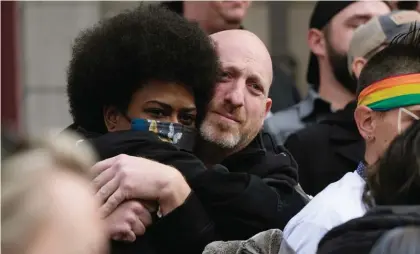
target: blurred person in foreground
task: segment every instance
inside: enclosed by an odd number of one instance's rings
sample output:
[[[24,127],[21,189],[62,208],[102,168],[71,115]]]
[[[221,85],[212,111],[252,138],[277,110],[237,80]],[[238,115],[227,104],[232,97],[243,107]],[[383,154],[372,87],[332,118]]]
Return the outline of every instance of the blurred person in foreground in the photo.
[[[343,109],[329,115],[319,123],[308,127],[289,136],[285,143],[285,147],[290,151],[297,162],[299,166],[299,181],[305,192],[311,195],[316,195],[331,183],[335,182],[348,172],[352,172],[356,169],[358,164],[363,158],[365,148],[363,139],[360,135],[354,117],[354,112],[357,105],[357,101],[352,101]],[[413,11],[396,11],[389,14],[375,17],[365,24],[360,26],[356,30],[350,43],[348,54],[348,71],[357,81],[361,71],[371,57],[389,44],[396,35],[408,32],[411,25],[415,22],[420,22],[420,13]]]
[[[288,136],[315,123],[319,122],[332,112],[342,109],[351,101],[355,99],[357,82],[351,77],[347,70],[347,54],[349,47],[350,41],[356,28],[367,22],[373,17],[389,13],[390,9],[385,2],[379,1],[319,1],[316,4],[311,17],[308,32],[308,45],[310,49],[310,56],[307,73],[307,81],[309,85],[308,96],[298,104],[289,108],[276,113],[265,121],[265,129],[276,137],[276,141],[280,144],[283,144]]]
[[[339,254],[353,253],[368,254],[381,237],[391,230],[400,227],[420,226],[420,121],[418,121],[393,141],[386,152],[379,161],[367,169],[367,182],[364,194],[364,202],[369,210],[363,217],[354,219],[334,228],[326,234],[320,242],[317,253]],[[408,248],[402,245],[399,250],[394,248],[394,253],[407,253]],[[418,239],[411,238],[411,242],[404,243],[414,247],[418,245]],[[377,246],[375,247],[383,249],[384,245],[392,246],[383,241],[382,248]],[[390,237],[386,238],[391,241]]]
[[[413,28],[408,35],[396,37],[387,47],[373,56],[367,63],[360,74],[358,86],[358,99],[354,117],[360,134],[365,141],[365,150],[364,159],[359,164],[355,171],[347,173],[338,181],[331,184],[313,198],[307,206],[289,221],[284,231],[285,239],[297,253],[315,253],[320,240],[331,228],[366,214],[366,209],[361,199],[365,185],[366,167],[374,165],[383,154],[392,140],[420,118],[420,35],[417,29]]]
[[[267,151],[262,144],[260,130],[271,103],[268,93],[272,78],[270,57],[265,46],[257,36],[245,30],[223,31],[208,37],[198,26],[159,6],[150,5],[122,13],[83,32],[75,43],[68,79],[68,95],[75,128],[98,150],[101,159],[108,159],[98,163],[92,170],[98,198],[103,202],[101,209],[108,226],[112,231],[113,253],[166,252],[193,253],[201,252],[205,245],[214,240],[244,239],[272,227],[283,228],[287,221],[304,206],[306,200],[294,189],[297,184],[296,165],[287,152],[278,147],[277,153]],[[159,207],[159,219],[152,220],[153,210],[146,208],[148,201]],[[216,50],[219,55],[222,71],[220,72]],[[200,139],[196,145],[194,133]]]
[[[200,26],[207,34],[211,34],[226,30],[237,29],[246,29],[241,25],[251,4],[251,1],[166,1],[160,4],[181,15],[190,21],[197,22]],[[273,78],[269,93],[269,97],[273,99],[271,112],[276,112],[296,104],[301,100],[300,95],[295,85],[295,82],[291,76],[273,64],[272,68],[273,72]]]
[[[405,227],[398,227],[389,231],[382,236],[375,244],[370,253],[371,254],[391,254],[396,253],[415,254],[420,253],[420,242],[417,240],[420,239],[420,226],[407,226]]]
[[[1,251],[5,254],[105,254],[107,251],[105,227],[99,217],[99,203],[95,200],[93,190],[90,185],[90,178],[89,169],[94,162],[93,152],[88,148],[83,146],[78,149],[74,149],[74,143],[77,139],[72,136],[62,136],[58,138],[29,142],[21,140],[16,136],[12,137],[2,133],[1,201],[2,236]]]

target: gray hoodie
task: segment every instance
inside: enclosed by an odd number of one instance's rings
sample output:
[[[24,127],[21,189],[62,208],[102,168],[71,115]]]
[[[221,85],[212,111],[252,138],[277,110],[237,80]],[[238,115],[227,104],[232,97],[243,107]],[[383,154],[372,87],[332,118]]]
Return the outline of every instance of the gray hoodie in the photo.
[[[283,237],[282,231],[278,229],[271,229],[266,231],[259,233],[247,240],[229,241],[226,242],[220,241],[213,242],[207,245],[202,254],[294,254],[296,253],[287,243]]]

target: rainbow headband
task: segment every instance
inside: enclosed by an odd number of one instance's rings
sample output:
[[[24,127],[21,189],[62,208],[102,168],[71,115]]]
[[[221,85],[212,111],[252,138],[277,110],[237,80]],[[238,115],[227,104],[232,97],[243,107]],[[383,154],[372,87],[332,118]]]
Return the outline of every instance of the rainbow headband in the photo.
[[[363,89],[358,98],[358,105],[363,105],[368,107],[375,111],[385,111],[397,108],[420,104],[420,72],[415,74],[400,75],[381,80]]]

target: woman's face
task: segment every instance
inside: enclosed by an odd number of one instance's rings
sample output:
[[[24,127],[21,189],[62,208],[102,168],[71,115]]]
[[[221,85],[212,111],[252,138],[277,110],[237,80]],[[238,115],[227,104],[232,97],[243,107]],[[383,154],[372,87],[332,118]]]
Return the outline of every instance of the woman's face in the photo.
[[[137,118],[155,120],[163,122],[167,122],[178,123],[186,126],[193,127],[195,126],[196,110],[193,94],[187,90],[184,86],[174,83],[169,83],[156,81],[152,81],[145,85],[134,94],[131,102],[128,108],[127,113],[128,118],[132,119]],[[128,119],[114,109],[108,109],[104,111],[105,119],[108,131],[130,130],[131,124]]]

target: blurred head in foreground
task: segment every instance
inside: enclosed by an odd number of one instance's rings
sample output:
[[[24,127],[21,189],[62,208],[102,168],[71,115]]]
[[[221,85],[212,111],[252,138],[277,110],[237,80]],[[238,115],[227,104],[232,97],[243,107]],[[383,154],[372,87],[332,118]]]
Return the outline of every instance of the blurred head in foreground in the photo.
[[[2,134],[2,146],[4,142],[8,147],[2,148],[2,152],[6,152],[6,157],[2,156],[1,180],[2,234],[2,253],[7,254],[99,254],[106,253],[106,239],[100,218],[97,213],[98,207],[89,183],[88,170],[94,162],[94,157],[90,149],[86,147],[75,149],[74,145],[76,139],[68,134],[37,142],[28,142],[16,139],[5,142],[6,137]]]

